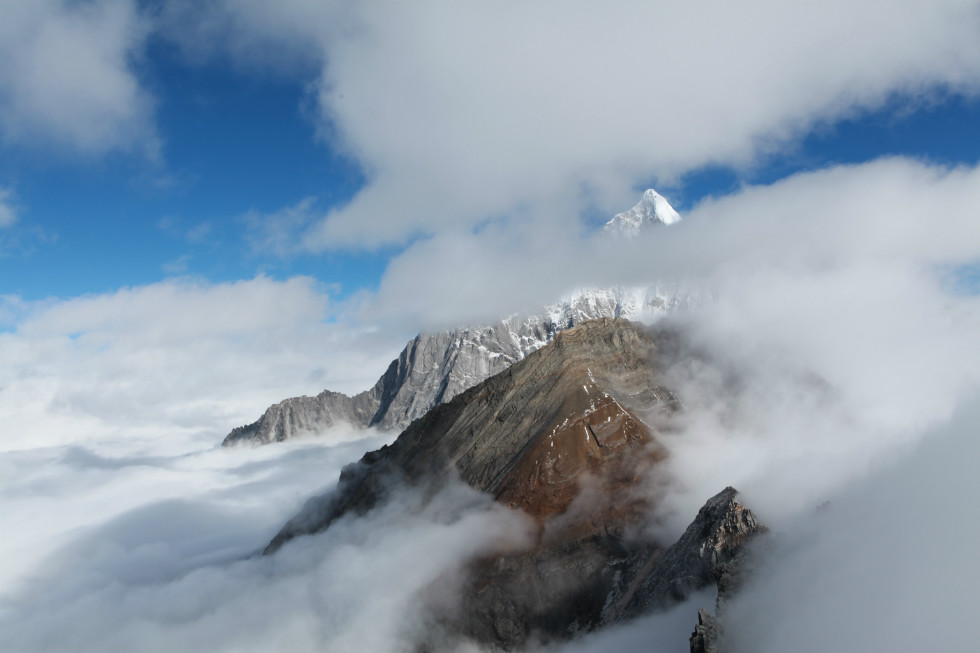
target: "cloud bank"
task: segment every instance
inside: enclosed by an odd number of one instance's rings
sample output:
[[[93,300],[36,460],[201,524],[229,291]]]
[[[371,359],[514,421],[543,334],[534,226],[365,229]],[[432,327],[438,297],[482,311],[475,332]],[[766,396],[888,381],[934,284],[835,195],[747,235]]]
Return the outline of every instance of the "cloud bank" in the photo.
[[[0,509],[13,534],[4,541],[7,576],[0,603],[0,648],[42,651],[69,640],[82,650],[154,650],[162,641],[192,650],[260,650],[287,645],[297,650],[401,650],[416,637],[435,638],[423,618],[425,601],[453,601],[431,587],[449,587],[461,564],[483,551],[492,532],[521,539],[521,520],[494,510],[487,499],[459,487],[429,505],[408,494],[366,520],[351,520],[319,536],[298,539],[271,558],[249,558],[311,493],[335,484],[339,468],[382,440],[349,441],[356,433],[259,449],[215,450],[236,406],[249,419],[289,382],[302,385],[317,350],[340,369],[360,371],[365,388],[384,366],[367,355],[387,334],[352,336],[349,325],[320,324],[330,312],[329,300],[309,279],[210,285],[181,280],[45,305],[4,304],[12,330],[0,336],[7,371],[0,397],[15,429],[5,431]],[[966,499],[980,489],[967,469],[977,417],[967,409],[980,395],[980,298],[949,283],[948,269],[980,259],[975,223],[977,169],[944,169],[898,158],[809,173],[701,205],[681,223],[631,244],[572,239],[560,246],[578,255],[587,241],[595,264],[547,273],[561,258],[508,259],[516,284],[522,271],[541,265],[541,279],[651,280],[662,274],[705,291],[705,300],[673,320],[699,353],[674,365],[668,378],[685,406],[674,433],[661,436],[671,453],[666,474],[649,480],[661,498],[658,535],[670,540],[686,525],[706,498],[731,483],[776,534],[756,583],[732,609],[738,625],[729,636],[765,650],[782,650],[799,639],[815,650],[850,650],[869,636],[857,619],[872,609],[895,650],[916,650],[905,643],[961,644],[960,632],[949,626],[962,612],[923,608],[924,597],[946,592],[953,607],[969,600],[950,570],[969,564],[967,547],[961,547]],[[597,651],[631,642],[685,637],[697,618],[691,603],[681,610],[571,643],[570,651]],[[446,311],[445,319],[472,314],[466,305]],[[911,509],[923,534],[907,535]],[[309,382],[331,388],[337,371]],[[459,287],[431,290],[446,302]],[[479,260],[476,246],[459,261]]]
[[[258,2],[217,2],[200,9],[187,2],[173,10],[181,26],[193,21],[202,31],[175,37],[200,56],[203,43],[244,65],[262,66],[274,44],[298,60],[322,64],[316,84],[321,128],[331,146],[352,156],[369,180],[349,205],[335,209],[307,234],[307,246],[319,250],[401,244],[415,237],[465,230],[526,208],[536,221],[561,216],[548,224],[568,230],[589,205],[606,214],[630,205],[636,185],[673,184],[683,174],[709,164],[752,166],[816,129],[894,101],[918,107],[951,94],[975,95],[980,87],[980,5],[965,0],[794,4],[743,1],[704,8],[675,3],[617,2],[597,6],[568,2],[374,3],[368,5],[291,0],[272,9]]]
[[[351,650],[408,651],[419,638],[429,638],[424,595],[431,585],[452,586],[452,576],[465,561],[501,544],[523,542],[528,534],[528,520],[467,487],[454,486],[432,499],[408,493],[368,518],[342,521],[326,533],[292,542],[277,556],[256,555],[306,497],[335,481],[342,465],[391,439],[361,432],[358,441],[338,444],[322,437],[255,449],[200,448],[182,438],[167,454],[139,457],[120,455],[127,443],[103,441],[96,451],[86,445],[3,454],[2,517],[13,536],[4,542],[3,592],[0,597],[0,648],[27,652],[60,649],[112,651],[213,650],[266,651],[286,646],[295,651]]]
[[[132,1],[99,0],[88,2],[68,2],[64,0],[11,0],[0,5],[0,135],[7,143],[31,146],[42,145],[85,155],[100,155],[113,150],[129,151],[156,157],[158,144],[151,97],[138,79],[137,62],[145,44],[150,28]]]
[[[971,617],[976,585],[980,580],[972,544],[978,534],[975,520],[969,519],[977,486],[974,462],[979,453],[976,433],[980,424],[975,395],[972,406],[964,408],[901,461],[881,469],[830,497],[830,504],[814,514],[802,515],[786,528],[759,567],[758,577],[732,605],[729,636],[736,650],[779,651],[789,647],[802,652],[887,650],[894,651],[923,651],[939,646],[951,649],[970,649],[973,638],[963,626]]]
[[[12,323],[9,331],[0,333],[0,355],[6,363],[0,374],[0,405],[7,420],[0,451],[81,442],[125,434],[136,449],[172,432],[205,434],[214,441],[233,427],[256,419],[265,406],[292,395],[316,394],[325,387],[354,393],[370,386],[410,336],[395,332],[382,333],[335,321],[327,294],[310,278],[298,277],[282,282],[261,278],[217,285],[181,278],[101,295],[27,303],[8,296],[0,305]]]
[[[924,276],[939,285],[952,269],[980,260],[980,231],[973,217],[980,202],[980,171],[975,167],[947,168],[905,158],[886,158],[862,164],[839,166],[798,174],[770,185],[748,186],[730,196],[700,203],[686,215],[686,220],[633,241],[609,241],[585,232],[558,230],[517,219],[487,226],[475,232],[444,234],[414,245],[392,260],[383,277],[376,298],[363,306],[365,318],[396,318],[423,329],[446,328],[455,323],[480,322],[521,309],[533,310],[578,287],[644,284],[656,280],[668,287],[678,284],[714,295],[752,285],[758,275],[789,275],[804,279],[814,275],[876,270],[884,277],[907,274]]]

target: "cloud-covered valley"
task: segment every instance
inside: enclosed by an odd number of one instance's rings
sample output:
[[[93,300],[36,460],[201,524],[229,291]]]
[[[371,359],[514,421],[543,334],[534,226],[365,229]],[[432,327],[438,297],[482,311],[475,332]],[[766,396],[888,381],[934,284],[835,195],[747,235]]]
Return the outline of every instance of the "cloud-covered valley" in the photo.
[[[690,353],[665,372],[682,408],[659,434],[668,460],[642,487],[657,499],[649,533],[673,542],[708,497],[733,484],[772,532],[754,551],[757,574],[731,606],[730,644],[744,651],[968,650],[977,574],[974,554],[980,390],[980,166],[905,156],[823,165],[767,183],[744,183],[724,196],[691,198],[686,176],[716,165],[744,178],[815,132],[890,106],[910,112],[980,92],[980,7],[966,0],[719,4],[706,13],[701,6],[641,2],[345,3],[313,0],[174,2],[14,0],[0,5],[0,139],[5,147],[85,158],[125,154],[166,168],[167,136],[158,120],[157,87],[140,65],[149,47],[164,47],[187,68],[226,67],[245,77],[302,80],[307,127],[364,179],[348,200],[320,210],[317,196],[303,193],[281,207],[232,211],[253,255],[328,257],[389,248],[378,282],[339,298],[329,280],[291,274],[215,282],[192,275],[66,297],[28,298],[4,287],[0,312],[0,651],[411,651],[417,641],[474,652],[477,644],[445,640],[426,608],[453,606],[466,562],[498,546],[526,541],[528,521],[458,482],[433,498],[409,491],[362,518],[346,518],[325,532],[294,540],[273,556],[256,555],[309,497],[335,487],[342,467],[397,436],[347,428],[260,448],[220,448],[223,436],[287,396],[368,389],[413,334],[488,323],[516,313],[531,313],[579,288],[653,285],[694,298],[661,323],[681,334]],[[552,648],[583,653],[662,645],[681,649],[710,591],[672,610]],[[685,209],[683,221],[625,241],[603,237],[598,226],[651,184]],[[38,223],[15,176],[0,180],[0,253]],[[184,254],[169,269],[183,275],[192,257]]]
[[[400,273],[417,280],[431,269],[410,270],[411,252],[393,264],[377,296],[338,306],[308,278],[211,285],[186,279],[39,305],[5,299],[3,406],[3,554],[2,649],[43,651],[66,641],[77,650],[221,649],[262,650],[287,644],[297,650],[404,650],[425,623],[418,599],[499,538],[521,541],[523,521],[462,486],[428,504],[409,494],[368,517],[295,542],[270,558],[253,556],[306,498],[335,484],[340,467],[383,442],[383,436],[348,431],[257,449],[218,449],[229,427],[254,419],[261,407],[291,394],[366,388],[403,343],[403,334],[371,326],[372,306],[387,306],[379,323],[464,324],[483,310],[462,301],[465,286],[433,287],[444,311],[428,323],[389,296]],[[704,291],[701,303],[669,319],[703,355],[676,364],[671,382],[685,408],[673,432],[663,436],[671,455],[667,473],[648,482],[662,497],[656,520],[664,537],[677,536],[706,497],[732,483],[775,532],[775,547],[752,589],[734,607],[742,625],[731,637],[775,649],[804,636],[814,650],[847,649],[841,633],[858,632],[871,581],[891,590],[877,626],[895,634],[892,650],[916,650],[908,641],[961,642],[946,612],[915,622],[929,593],[948,589],[951,604],[968,600],[947,570],[970,561],[959,543],[974,479],[962,466],[971,456],[980,363],[980,305],[975,291],[954,280],[980,257],[975,216],[977,172],[895,159],[811,173],[698,206],[680,224],[633,243],[610,243],[595,237],[568,240],[569,252],[592,248],[596,266],[565,273],[561,246],[531,262],[513,256],[514,277],[466,256],[460,259],[468,282],[501,294],[491,310],[504,313],[504,297],[532,265],[543,282],[523,297],[524,305],[553,298],[568,282],[627,283],[663,277]],[[571,650],[603,650],[614,643],[689,631],[693,624],[674,612],[576,642]],[[820,570],[861,568],[873,542],[902,542],[864,573],[827,575]],[[801,614],[812,608],[829,624],[823,641]],[[835,606],[839,595],[860,596],[848,611]],[[923,523],[906,513],[909,505],[930,513]],[[784,598],[806,586],[806,603]]]

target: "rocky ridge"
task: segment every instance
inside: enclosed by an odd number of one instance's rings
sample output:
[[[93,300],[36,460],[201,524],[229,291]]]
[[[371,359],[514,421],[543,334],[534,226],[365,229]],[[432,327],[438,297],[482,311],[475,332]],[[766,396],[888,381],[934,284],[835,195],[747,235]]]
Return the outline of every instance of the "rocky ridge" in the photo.
[[[723,646],[724,620],[727,604],[735,596],[753,572],[747,545],[751,540],[768,530],[752,513],[737,503],[734,488],[727,488],[723,516],[714,518],[715,527],[708,529],[716,532],[714,536],[707,538],[705,552],[710,553],[710,574],[717,588],[714,616],[706,609],[698,609],[698,622],[689,639],[690,653],[717,653]],[[717,495],[709,504],[716,502],[723,495]]]
[[[314,397],[305,396],[288,399],[272,406],[254,423],[233,429],[223,441],[224,446],[244,442],[263,444],[285,440],[300,435],[324,431],[340,421],[357,427],[375,427],[381,430],[401,430],[435,406],[451,399],[468,388],[500,372],[552,341],[556,334],[585,321],[602,317],[617,318],[650,319],[673,310],[683,300],[658,289],[606,289],[581,291],[569,299],[548,307],[541,315],[524,318],[507,318],[491,326],[461,329],[435,334],[420,334],[410,341],[373,387],[352,397],[327,390]]]
[[[678,335],[664,329],[649,333],[636,324],[620,319],[599,319],[559,333],[551,344],[416,419],[395,441],[345,468],[336,490],[308,503],[272,540],[264,553],[271,554],[295,537],[324,530],[342,516],[364,514],[409,486],[431,493],[456,478],[529,515],[538,527],[534,543],[527,549],[503,551],[471,562],[463,586],[462,601],[448,612],[433,608],[433,621],[452,637],[469,639],[507,651],[533,640],[553,641],[665,607],[694,591],[718,582],[761,526],[730,487],[708,501],[682,537],[670,547],[641,535],[656,498],[639,489],[638,479],[656,475],[665,452],[656,435],[677,408],[676,398],[663,384],[664,371],[681,348]]]
[[[224,438],[223,446],[243,443],[267,444],[306,434],[322,432],[341,422],[360,428],[373,427],[383,430],[402,430],[433,407],[450,400],[464,390],[500,372],[552,341],[557,333],[588,320],[600,318],[621,318],[650,321],[675,309],[690,300],[673,290],[652,286],[634,288],[584,289],[544,309],[540,314],[527,317],[512,316],[489,326],[458,329],[436,334],[420,334],[410,341],[372,388],[353,396],[326,390],[315,396],[294,397],[273,405],[255,422],[234,429]],[[647,224],[672,224],[681,218],[663,197],[649,189],[633,210],[616,215],[605,227],[604,232],[631,237]]]
[[[549,345],[435,408],[413,422],[392,444],[365,455],[359,463],[345,468],[339,491],[327,497],[323,505],[289,523],[270,545],[270,551],[297,535],[322,530],[336,518],[350,511],[365,512],[383,498],[395,477],[399,484],[444,481],[450,472],[478,490],[490,493],[501,502],[542,518],[565,511],[575,494],[578,472],[588,469],[592,474],[611,470],[622,455],[634,462],[642,452],[657,460],[662,454],[648,426],[633,412],[639,409],[673,411],[674,397],[657,382],[654,353],[672,346],[669,334],[650,335],[627,320],[602,318],[559,333]]]

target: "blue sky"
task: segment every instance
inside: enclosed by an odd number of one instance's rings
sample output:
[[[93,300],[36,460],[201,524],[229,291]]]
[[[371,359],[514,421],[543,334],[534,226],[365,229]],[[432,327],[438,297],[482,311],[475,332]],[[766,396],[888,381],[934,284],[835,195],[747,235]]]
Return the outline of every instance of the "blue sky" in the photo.
[[[304,114],[305,80],[291,75],[281,81],[267,74],[254,78],[221,62],[193,67],[177,57],[173,48],[162,43],[150,48],[141,70],[157,99],[156,121],[163,141],[158,161],[138,154],[116,153],[92,156],[19,146],[5,146],[0,164],[0,178],[6,179],[12,203],[18,210],[21,233],[0,259],[5,293],[16,293],[30,299],[104,292],[123,286],[145,284],[178,274],[199,275],[215,281],[250,278],[261,271],[277,276],[304,274],[355,285],[376,283],[382,260],[374,256],[277,257],[250,247],[246,238],[249,213],[270,213],[312,197],[317,208],[349,200],[362,182],[356,162],[341,157],[315,135],[315,125]]]
[[[488,322],[539,307],[584,286],[684,283],[711,296],[744,295],[732,282],[753,279],[764,297],[816,296],[808,324],[891,294],[902,306],[967,301],[975,294],[980,247],[980,2],[964,0],[842,3],[727,3],[708,12],[676,3],[618,2],[602,7],[561,3],[338,3],[321,0],[247,1],[11,0],[0,5],[0,342],[12,391],[3,397],[16,413],[36,395],[52,405],[113,423],[117,405],[155,406],[145,417],[223,429],[253,419],[257,406],[325,388],[354,393],[370,386],[414,333]],[[595,237],[607,217],[627,209],[652,185],[670,199],[687,220],[653,240],[613,246]],[[84,421],[54,422],[40,430],[67,434]],[[111,402],[90,395],[105,386]]]
[[[341,296],[363,287],[376,288],[388,258],[399,250],[279,254],[250,245],[248,216],[252,214],[271,214],[310,199],[310,212],[325,213],[330,207],[348,202],[365,183],[358,164],[320,137],[307,108],[309,79],[299,76],[249,75],[221,61],[195,67],[180,59],[170,46],[153,47],[143,70],[158,99],[157,122],[163,139],[159,162],[120,152],[94,158],[11,145],[3,148],[0,171],[20,223],[0,259],[3,292],[33,299],[105,292],[185,274],[221,281],[250,278],[260,273],[282,278],[302,273],[341,287]],[[924,106],[898,99],[879,109],[820,127],[749,169],[711,165],[691,171],[669,189],[677,209],[688,210],[706,195],[728,195],[746,183],[770,183],[799,172],[840,163],[861,163],[886,155],[910,156],[948,166],[977,163],[980,158],[980,100],[955,96]]]
[[[131,143],[83,149],[41,138],[6,138],[0,148],[0,188],[5,189],[4,202],[18,219],[2,233],[0,256],[0,292],[27,300],[108,292],[184,274],[217,282],[267,275],[280,279],[307,274],[331,286],[336,296],[346,297],[358,289],[376,290],[389,260],[419,238],[439,233],[441,225],[418,224],[391,239],[336,247],[304,247],[281,239],[277,248],[265,237],[278,221],[288,232],[291,208],[294,224],[306,228],[334,208],[343,208],[368,185],[364,170],[385,163],[352,149],[342,115],[338,121],[322,96],[324,54],[298,55],[281,64],[257,65],[254,53],[192,52],[172,32],[174,19],[143,5],[143,20],[155,19],[161,25],[129,49],[119,64],[153,102],[148,119],[154,153]],[[731,157],[694,157],[688,161],[631,170],[618,181],[633,193],[654,184],[686,212],[707,195],[727,195],[747,184],[767,184],[794,174],[841,163],[863,163],[891,154],[912,157],[944,166],[976,165],[980,148],[980,103],[974,94],[958,92],[939,76],[920,93],[903,93],[901,79],[874,100],[831,110],[804,121],[789,133],[773,135],[754,127],[746,134],[757,141]],[[621,190],[597,204],[568,206],[571,219],[584,217],[593,228],[611,211],[627,209],[633,200]],[[505,204],[462,219],[463,228],[509,211]],[[452,202],[423,210],[453,212]],[[91,3],[68,3],[60,11],[68,12]]]
[[[706,194],[725,194],[736,192],[741,183],[768,184],[799,172],[839,164],[863,163],[884,156],[903,156],[931,162],[944,166],[975,165],[980,161],[980,101],[954,96],[932,104],[897,99],[878,109],[820,127],[807,134],[802,141],[771,157],[759,168],[745,173],[729,168],[711,166],[692,172],[684,178],[684,184],[680,191],[688,204],[694,204]]]

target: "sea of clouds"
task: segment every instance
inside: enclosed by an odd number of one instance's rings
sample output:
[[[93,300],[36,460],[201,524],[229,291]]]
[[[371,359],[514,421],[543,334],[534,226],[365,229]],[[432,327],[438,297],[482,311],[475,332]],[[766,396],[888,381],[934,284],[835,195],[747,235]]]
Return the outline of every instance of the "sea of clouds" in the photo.
[[[260,449],[218,447],[225,434],[284,397],[329,389],[355,393],[370,386],[414,332],[483,323],[546,304],[575,288],[662,282],[689,288],[711,301],[670,319],[700,353],[668,371],[684,408],[676,432],[662,437],[671,455],[660,479],[659,536],[676,536],[706,498],[730,484],[773,530],[754,580],[731,606],[730,641],[748,651],[969,650],[972,593],[977,584],[975,511],[980,310],[980,169],[898,157],[805,172],[695,204],[679,224],[624,244],[595,239],[595,215],[626,209],[649,178],[681,186],[684,175],[712,164],[750,171],[820,128],[899,102],[912,112],[952,97],[976,98],[980,84],[977,2],[967,0],[785,4],[747,2],[713,9],[655,3],[485,3],[171,2],[150,8],[128,1],[13,0],[0,5],[0,134],[6,144],[93,156],[124,151],[162,162],[153,91],[137,65],[153,38],[174,44],[189,65],[226,64],[246,74],[308,78],[312,119],[323,137],[365,172],[366,183],[350,203],[319,216],[298,198],[294,211],[255,217],[254,240],[280,254],[397,247],[377,288],[340,305],[312,278],[252,279],[220,284],[188,277],[72,298],[0,299],[0,651],[406,650],[428,630],[420,600],[435,581],[448,588],[463,563],[500,541],[521,542],[524,522],[464,487],[453,487],[431,504],[409,495],[373,514],[290,544],[272,557],[255,555],[310,495],[332,488],[341,467],[394,436],[346,429]],[[710,592],[675,610],[571,643],[569,651],[620,650],[659,643],[683,650],[698,607],[711,605]],[[6,235],[25,223],[4,179],[0,197],[0,225]]]
[[[368,387],[397,349],[400,337],[321,320],[327,297],[309,280],[256,280],[228,285],[175,281],[99,296],[30,306],[6,300],[7,331],[0,336],[5,362],[0,395],[6,421],[0,459],[0,554],[0,649],[134,651],[179,647],[188,650],[406,650],[429,633],[424,608],[433,584],[446,588],[464,563],[502,542],[522,542],[527,523],[465,487],[454,487],[430,503],[408,494],[371,515],[292,542],[272,557],[255,556],[308,497],[335,485],[341,467],[395,436],[340,428],[322,435],[259,448],[219,448],[223,434],[281,396],[336,383],[350,391]],[[968,643],[964,611],[977,580],[971,547],[977,527],[969,517],[978,482],[970,467],[977,453],[980,299],[968,275],[979,254],[976,169],[941,169],[906,160],[884,160],[863,166],[825,170],[703,204],[681,223],[620,248],[598,280],[620,269],[623,281],[671,272],[712,299],[668,319],[699,355],[683,358],[666,372],[683,405],[677,431],[661,436],[671,455],[654,484],[663,491],[658,536],[675,538],[709,496],[730,484],[773,530],[754,581],[731,607],[733,641],[753,650],[862,650],[886,642],[888,650],[921,650],[925,642],[956,648]],[[677,611],[583,639],[570,650],[605,650],[636,639],[669,638],[681,648],[707,595]],[[611,244],[594,240],[567,245],[601,252]]]

